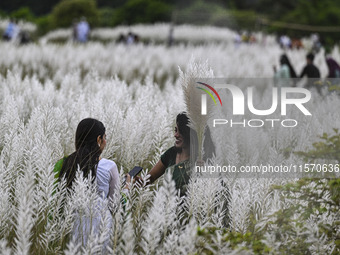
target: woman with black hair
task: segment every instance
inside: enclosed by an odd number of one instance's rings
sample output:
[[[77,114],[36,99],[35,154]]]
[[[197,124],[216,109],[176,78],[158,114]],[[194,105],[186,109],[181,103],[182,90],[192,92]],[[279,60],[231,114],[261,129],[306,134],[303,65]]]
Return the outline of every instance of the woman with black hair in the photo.
[[[282,54],[280,58],[280,67],[277,71],[276,66],[273,67],[275,75],[274,73],[274,76],[275,86],[280,87],[295,86],[295,84],[293,80],[290,79],[293,78],[297,78],[296,72],[295,71],[289,60],[287,55],[286,54]]]
[[[189,119],[185,113],[179,113],[176,118],[176,126],[174,132],[175,142],[174,146],[170,148],[163,154],[162,154],[160,159],[153,168],[149,172],[150,177],[149,182],[153,182],[165,173],[166,169],[172,172],[172,177],[176,185],[176,189],[180,190],[180,194],[181,196],[185,195],[190,176],[190,162],[196,162],[198,154],[197,147],[198,149],[197,133],[189,127]],[[212,157],[215,152],[215,149],[211,140],[210,132],[207,126],[206,130],[204,144],[205,152],[204,159]]]
[[[276,66],[274,66],[275,77],[280,78],[297,78],[296,72],[295,71],[289,60],[287,55],[286,54],[282,54],[280,58],[280,66],[279,70],[276,70]]]
[[[287,66],[289,70],[289,78],[297,78],[296,72],[295,71],[287,55],[286,54],[282,54],[280,60],[281,67],[282,66]]]
[[[119,177],[117,165],[113,161],[105,159],[101,159],[100,156],[106,145],[106,139],[105,128],[102,122],[91,118],[86,118],[79,123],[76,131],[75,142],[76,151],[70,155],[58,161],[54,170],[58,178],[66,178],[66,187],[70,189],[74,181],[78,167],[83,172],[83,177],[87,178],[91,172],[92,180],[93,181],[97,179],[99,193],[110,199],[118,188],[119,190]]]
[[[67,188],[71,193],[78,168],[81,171],[84,178],[88,178],[91,172],[92,182],[97,181],[97,187],[98,195],[103,199],[112,199],[117,192],[119,192],[120,186],[120,180],[117,165],[111,160],[100,158],[100,156],[106,145],[106,139],[105,128],[102,122],[92,118],[86,118],[79,123],[76,131],[75,142],[76,151],[70,155],[58,161],[54,169],[55,177],[59,179],[65,178]],[[82,238],[81,242],[85,245],[87,241],[87,237],[90,232],[90,228],[95,234],[98,230],[100,222],[100,218],[94,216],[93,219],[85,220],[76,219],[75,226],[73,232],[73,237],[76,239]],[[130,176],[127,175],[126,183],[130,183]],[[83,226],[79,226],[81,221],[83,222]],[[107,212],[109,215],[109,208],[107,208]]]

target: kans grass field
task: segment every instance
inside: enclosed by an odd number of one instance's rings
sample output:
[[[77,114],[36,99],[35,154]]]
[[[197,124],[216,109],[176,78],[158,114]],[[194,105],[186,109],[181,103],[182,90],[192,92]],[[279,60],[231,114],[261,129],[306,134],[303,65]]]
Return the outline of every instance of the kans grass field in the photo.
[[[161,25],[132,27],[140,36],[148,39],[148,44],[123,45],[112,43],[125,28],[92,31],[96,40],[83,45],[75,44],[69,40],[70,31],[56,31],[42,38],[39,42],[21,46],[0,41],[0,254],[309,254],[340,254],[339,179],[299,179],[294,176],[273,176],[265,178],[255,175],[250,178],[223,175],[218,178],[199,178],[190,180],[187,197],[179,198],[170,176],[166,175],[160,181],[146,187],[135,187],[131,190],[127,204],[122,207],[119,196],[115,201],[110,201],[115,209],[110,217],[103,213],[99,234],[90,234],[84,247],[70,236],[76,211],[91,218],[98,203],[95,185],[79,178],[72,194],[67,193],[62,182],[55,188],[53,170],[54,165],[60,158],[73,152],[75,130],[80,120],[87,117],[97,118],[106,125],[107,145],[102,156],[115,161],[123,175],[136,165],[144,166],[144,176],[159,159],[161,154],[174,143],[173,132],[176,114],[187,109],[182,86],[190,76],[205,77],[213,73],[213,77],[254,78],[265,77],[269,81],[273,76],[273,65],[278,65],[281,50],[272,36],[267,36],[264,44],[260,33],[258,43],[234,46],[234,31],[209,27],[180,26],[174,29],[175,45],[167,47],[165,43],[169,26]],[[308,162],[335,164],[339,162],[339,136],[334,129],[340,127],[340,102],[338,93],[324,91],[321,96],[313,91],[308,107],[313,116],[307,118],[296,111],[289,111],[289,117],[299,120],[298,127],[286,129],[281,126],[257,128],[225,128],[217,134],[213,134],[213,139],[219,140],[218,157],[223,163],[235,166],[269,164],[302,164]],[[305,64],[305,56],[309,49],[307,40],[305,49],[286,51],[296,70],[299,74]],[[259,103],[270,101],[272,85],[257,86]],[[315,63],[320,69],[323,79],[328,74],[322,49],[316,56]],[[334,48],[331,56],[340,61],[339,50]],[[321,138],[324,132],[330,136]]]

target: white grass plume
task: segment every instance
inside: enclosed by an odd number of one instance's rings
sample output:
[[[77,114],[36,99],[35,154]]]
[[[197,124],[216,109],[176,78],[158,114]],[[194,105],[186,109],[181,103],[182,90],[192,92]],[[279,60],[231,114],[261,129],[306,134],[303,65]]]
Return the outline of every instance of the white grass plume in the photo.
[[[202,160],[202,152],[204,137],[204,133],[208,120],[210,116],[210,111],[205,115],[201,115],[201,90],[197,89],[197,82],[201,80],[198,79],[213,78],[213,71],[208,65],[207,61],[203,63],[195,62],[194,58],[191,58],[187,68],[186,73],[179,70],[180,74],[182,87],[188,116],[190,120],[189,126],[194,129],[197,133],[198,139],[198,159]],[[207,106],[208,110],[212,108]],[[206,100],[209,102],[211,100]]]
[[[176,221],[176,209],[177,205],[176,200],[177,200],[176,196],[177,190],[176,192],[175,184],[173,180],[170,171],[165,174],[163,186],[156,192],[153,204],[149,211],[148,216],[143,225],[144,226],[142,246],[143,250],[145,254],[157,254],[157,250],[161,248],[161,244],[174,227],[173,225]]]
[[[5,239],[1,239],[3,240],[0,240],[0,254],[3,255],[9,255],[13,254],[13,253],[9,247],[7,245],[7,241]]]
[[[34,186],[34,178],[32,174],[27,170],[22,177],[18,179],[16,190],[16,197],[18,206],[17,209],[15,223],[16,221],[15,238],[15,245],[14,249],[17,254],[29,254],[30,248],[32,244],[30,240],[32,233],[32,228],[34,224],[34,219],[35,215],[34,211],[35,207],[34,194],[35,193]]]

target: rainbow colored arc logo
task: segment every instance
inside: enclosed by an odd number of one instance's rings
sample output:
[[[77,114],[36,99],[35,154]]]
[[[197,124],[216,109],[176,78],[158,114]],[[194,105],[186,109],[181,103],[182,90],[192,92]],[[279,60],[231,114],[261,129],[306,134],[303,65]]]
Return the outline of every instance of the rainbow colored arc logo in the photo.
[[[216,95],[219,100],[219,101],[222,107],[222,102],[220,97],[216,90],[211,86],[205,83],[201,82],[197,82],[197,83],[207,87],[208,88]],[[204,88],[198,87],[197,88],[202,90],[208,94],[213,100],[216,106],[217,103],[215,99],[210,91]]]

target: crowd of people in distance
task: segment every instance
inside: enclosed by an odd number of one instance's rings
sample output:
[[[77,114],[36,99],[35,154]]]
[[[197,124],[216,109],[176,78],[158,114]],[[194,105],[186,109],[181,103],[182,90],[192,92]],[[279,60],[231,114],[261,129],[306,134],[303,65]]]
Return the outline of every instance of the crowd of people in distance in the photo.
[[[85,17],[82,17],[78,23],[75,19],[73,22],[72,29],[72,37],[74,42],[85,43],[88,41],[90,33],[90,27]]]
[[[140,42],[140,38],[139,35],[130,31],[127,35],[124,35],[122,32],[119,36],[117,40],[117,43],[122,43],[128,45],[130,45],[135,44]]]
[[[21,30],[16,20],[12,19],[11,18],[2,36],[2,39],[5,41],[12,42],[20,44],[20,45],[25,44],[30,42],[30,37],[27,31],[25,31]]]
[[[252,44],[257,42],[257,40],[254,34],[253,33],[249,33],[246,31],[241,32],[243,33],[237,32],[234,38],[234,43],[236,47],[239,47],[241,44],[242,43]]]
[[[311,46],[311,51],[314,53],[318,53],[322,47],[321,39],[317,33],[315,33],[310,36],[310,40],[311,45],[305,45],[301,38],[295,37],[291,37],[285,34],[284,34],[277,36],[276,40],[277,42],[283,50],[293,49],[297,49],[297,50],[305,48],[310,48]],[[237,48],[242,44],[253,44],[258,43],[264,46],[266,45],[266,35],[262,34],[261,36],[255,34],[251,32],[245,31],[239,32],[241,31],[237,31],[235,34],[233,41],[236,48]]]
[[[287,55],[283,53],[280,58],[280,67],[276,69],[276,66],[273,66],[274,72],[274,77],[276,81],[276,85],[280,86],[280,81],[286,82],[284,80],[288,81],[288,79],[292,78],[296,78],[300,79],[304,77],[308,77],[308,81],[306,84],[306,88],[316,88],[320,94],[321,88],[319,84],[314,82],[319,80],[321,76],[319,69],[314,63],[314,54],[309,52],[306,56],[306,64],[300,74],[301,75],[297,75]],[[329,54],[325,54],[325,59],[328,69],[328,73],[327,78],[340,78],[340,67],[338,63]]]
[[[298,38],[291,38],[287,35],[283,34],[284,35],[280,35],[277,40],[281,48],[285,50],[288,49],[300,49],[304,48],[304,46],[302,40]],[[312,52],[316,53],[320,50],[322,46],[320,38],[318,34],[314,33],[315,34],[311,34],[310,38],[312,45]]]

